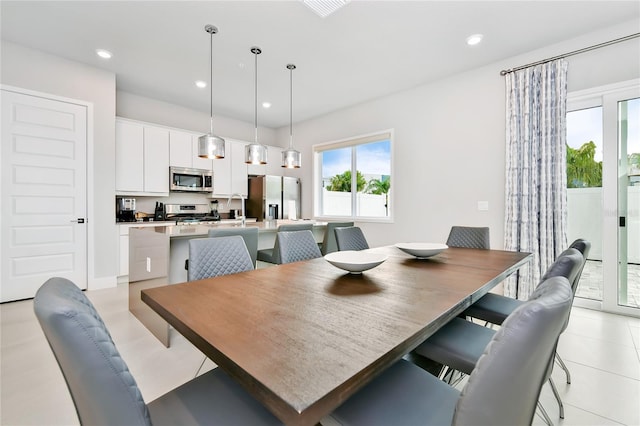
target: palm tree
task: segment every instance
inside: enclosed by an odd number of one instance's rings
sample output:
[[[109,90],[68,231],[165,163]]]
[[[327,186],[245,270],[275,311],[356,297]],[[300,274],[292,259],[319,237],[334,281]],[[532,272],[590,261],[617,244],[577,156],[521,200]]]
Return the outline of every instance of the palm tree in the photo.
[[[390,179],[386,178],[388,179],[383,180],[377,179],[372,179],[368,182],[366,192],[373,194],[388,194],[390,187]]]
[[[602,187],[602,162],[595,161],[595,154],[596,146],[593,141],[589,141],[576,150],[567,145],[567,188],[598,187]]]
[[[387,217],[388,215],[388,195],[390,188],[390,179],[388,176],[385,180],[375,179],[371,179],[368,183],[367,188],[367,192],[372,194],[385,195],[385,207]]]
[[[326,189],[329,191],[342,192],[351,192],[352,176],[351,172],[352,171],[348,170],[343,173],[332,177],[329,184]],[[357,178],[357,192],[363,191],[367,182],[361,172],[357,170],[356,180]]]

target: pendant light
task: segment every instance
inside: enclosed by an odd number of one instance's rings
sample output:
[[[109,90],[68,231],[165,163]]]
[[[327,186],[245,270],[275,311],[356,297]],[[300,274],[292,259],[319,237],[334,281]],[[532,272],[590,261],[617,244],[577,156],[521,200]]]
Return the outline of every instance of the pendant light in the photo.
[[[225,140],[218,136],[214,135],[213,128],[213,67],[212,63],[213,53],[213,47],[212,42],[214,34],[217,34],[218,28],[210,24],[205,26],[205,31],[210,34],[210,73],[211,77],[209,82],[210,88],[210,131],[208,134],[200,136],[198,139],[198,157],[212,159],[219,159],[225,157]]]
[[[300,168],[301,164],[301,153],[293,149],[292,121],[292,109],[293,99],[292,92],[293,94],[292,83],[292,71],[297,67],[293,64],[289,64],[285,67],[290,70],[290,136],[289,149],[282,151],[282,167],[287,168]]]
[[[258,47],[253,47],[249,50],[255,55],[255,117],[255,142],[246,146],[245,157],[245,162],[248,164],[267,164],[267,148],[258,142],[258,124],[257,120],[258,102],[258,70],[257,59],[262,50]]]

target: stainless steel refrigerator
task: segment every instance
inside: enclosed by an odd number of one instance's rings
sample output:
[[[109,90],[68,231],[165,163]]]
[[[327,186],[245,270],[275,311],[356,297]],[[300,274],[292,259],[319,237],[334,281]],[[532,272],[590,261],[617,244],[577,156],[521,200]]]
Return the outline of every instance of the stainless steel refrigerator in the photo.
[[[250,176],[248,184],[248,198],[246,202],[246,213],[247,217],[256,217],[259,222],[270,217],[274,219],[300,219],[300,179],[291,177],[287,177],[264,175],[251,177]]]

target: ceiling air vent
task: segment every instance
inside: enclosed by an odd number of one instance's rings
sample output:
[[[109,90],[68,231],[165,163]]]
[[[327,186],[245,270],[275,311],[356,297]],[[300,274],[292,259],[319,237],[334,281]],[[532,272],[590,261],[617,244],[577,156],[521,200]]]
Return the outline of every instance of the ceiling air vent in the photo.
[[[351,0],[302,0],[305,5],[307,6],[317,14],[323,18],[329,15],[347,4]]]

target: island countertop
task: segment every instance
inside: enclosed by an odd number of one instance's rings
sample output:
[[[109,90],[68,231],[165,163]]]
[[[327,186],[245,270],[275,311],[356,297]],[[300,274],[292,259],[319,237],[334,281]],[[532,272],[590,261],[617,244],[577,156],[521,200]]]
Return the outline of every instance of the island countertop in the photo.
[[[167,235],[172,239],[181,238],[206,237],[210,229],[229,228],[237,228],[242,227],[240,220],[232,223],[228,222],[223,222],[216,224],[175,225],[152,227],[154,226],[141,227],[141,229],[149,230],[158,233],[163,233]],[[252,222],[248,222],[243,226],[248,227],[257,227],[259,233],[275,233],[279,225],[286,224],[297,224],[312,223],[315,228],[325,228],[326,222],[310,220],[270,220],[272,221]]]

